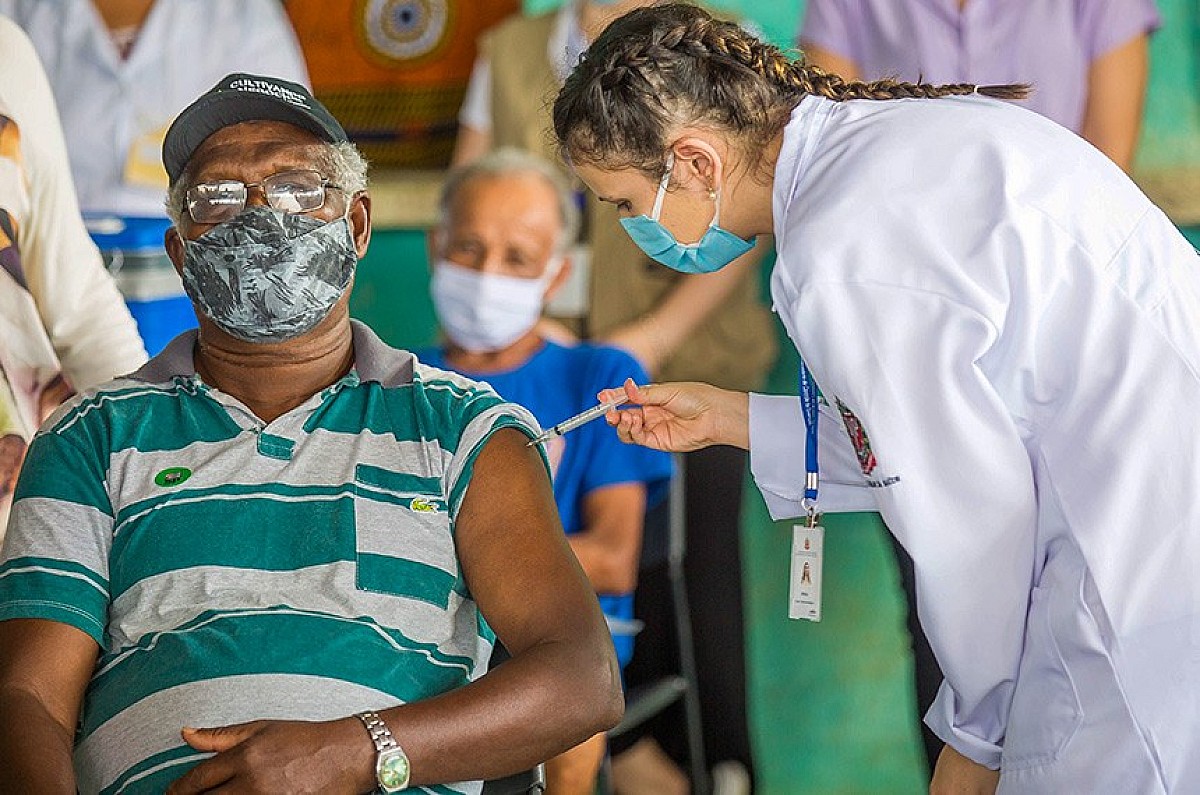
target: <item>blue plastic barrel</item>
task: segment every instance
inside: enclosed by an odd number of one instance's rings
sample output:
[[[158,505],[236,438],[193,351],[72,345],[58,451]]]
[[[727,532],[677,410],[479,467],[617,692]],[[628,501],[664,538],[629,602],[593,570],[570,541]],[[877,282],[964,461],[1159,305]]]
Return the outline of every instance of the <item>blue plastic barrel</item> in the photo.
[[[106,266],[114,278],[136,323],[148,353],[155,356],[173,338],[183,331],[197,327],[197,322],[192,305],[164,248],[164,234],[172,223],[165,217],[126,217],[113,215],[89,214],[84,217],[89,233],[103,255]]]

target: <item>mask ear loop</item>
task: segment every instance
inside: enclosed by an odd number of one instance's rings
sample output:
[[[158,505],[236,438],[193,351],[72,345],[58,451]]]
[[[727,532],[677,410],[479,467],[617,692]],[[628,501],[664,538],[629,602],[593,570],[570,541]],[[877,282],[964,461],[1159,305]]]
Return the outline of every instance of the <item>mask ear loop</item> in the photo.
[[[650,218],[656,222],[660,220],[661,211],[669,181],[675,161],[673,149],[668,151],[666,165],[658,189]]]

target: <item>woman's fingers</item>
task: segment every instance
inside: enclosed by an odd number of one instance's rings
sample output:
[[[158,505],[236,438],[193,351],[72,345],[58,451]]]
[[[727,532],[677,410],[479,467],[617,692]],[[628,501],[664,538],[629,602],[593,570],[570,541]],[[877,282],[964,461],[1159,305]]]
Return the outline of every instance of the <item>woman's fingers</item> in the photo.
[[[597,394],[597,399],[601,402],[616,402],[625,403],[629,402],[640,405],[654,402],[649,397],[649,393],[652,387],[639,387],[632,378],[628,378],[621,386],[603,390]]]
[[[629,401],[638,404],[644,404],[648,402],[644,394],[648,390],[642,390],[637,386],[632,378],[627,378],[623,386],[625,394]]]

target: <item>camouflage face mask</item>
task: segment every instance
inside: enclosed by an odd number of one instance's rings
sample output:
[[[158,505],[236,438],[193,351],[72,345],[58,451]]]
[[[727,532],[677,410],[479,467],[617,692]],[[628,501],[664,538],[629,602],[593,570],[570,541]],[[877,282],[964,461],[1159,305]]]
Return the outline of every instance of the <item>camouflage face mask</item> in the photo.
[[[325,318],[349,285],[358,259],[347,217],[328,222],[300,214],[291,214],[255,205],[209,230],[195,240],[185,240],[185,257],[182,279],[187,294],[205,316],[228,334],[247,342],[282,342],[307,333]]]

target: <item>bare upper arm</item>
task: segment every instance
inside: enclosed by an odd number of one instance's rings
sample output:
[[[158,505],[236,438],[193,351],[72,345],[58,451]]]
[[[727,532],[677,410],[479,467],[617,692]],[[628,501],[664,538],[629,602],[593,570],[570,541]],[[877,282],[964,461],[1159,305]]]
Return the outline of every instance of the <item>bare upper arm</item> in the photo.
[[[558,516],[548,476],[536,450],[527,446],[528,437],[514,429],[500,429],[486,443],[473,466],[473,474],[456,521],[457,548],[466,581],[483,614],[509,651],[516,655],[524,649],[545,642],[583,636],[600,643],[608,643],[608,633],[591,588],[567,544]]]
[[[69,733],[73,733],[77,724],[84,693],[100,650],[95,640],[79,629],[59,622],[41,619],[14,619],[0,622],[0,690],[15,690],[33,695],[43,706],[49,715]]]
[[[1131,169],[1138,138],[1148,75],[1148,36],[1139,35],[1099,57],[1090,65],[1084,119],[1081,131],[1082,136],[1107,155],[1127,172]]]
[[[480,158],[489,152],[492,146],[492,134],[488,131],[484,131],[463,125],[460,125],[451,159],[451,167],[464,166]]]
[[[807,61],[830,73],[836,74],[848,81],[861,80],[861,73],[857,64],[852,60],[815,45],[801,43]]]

